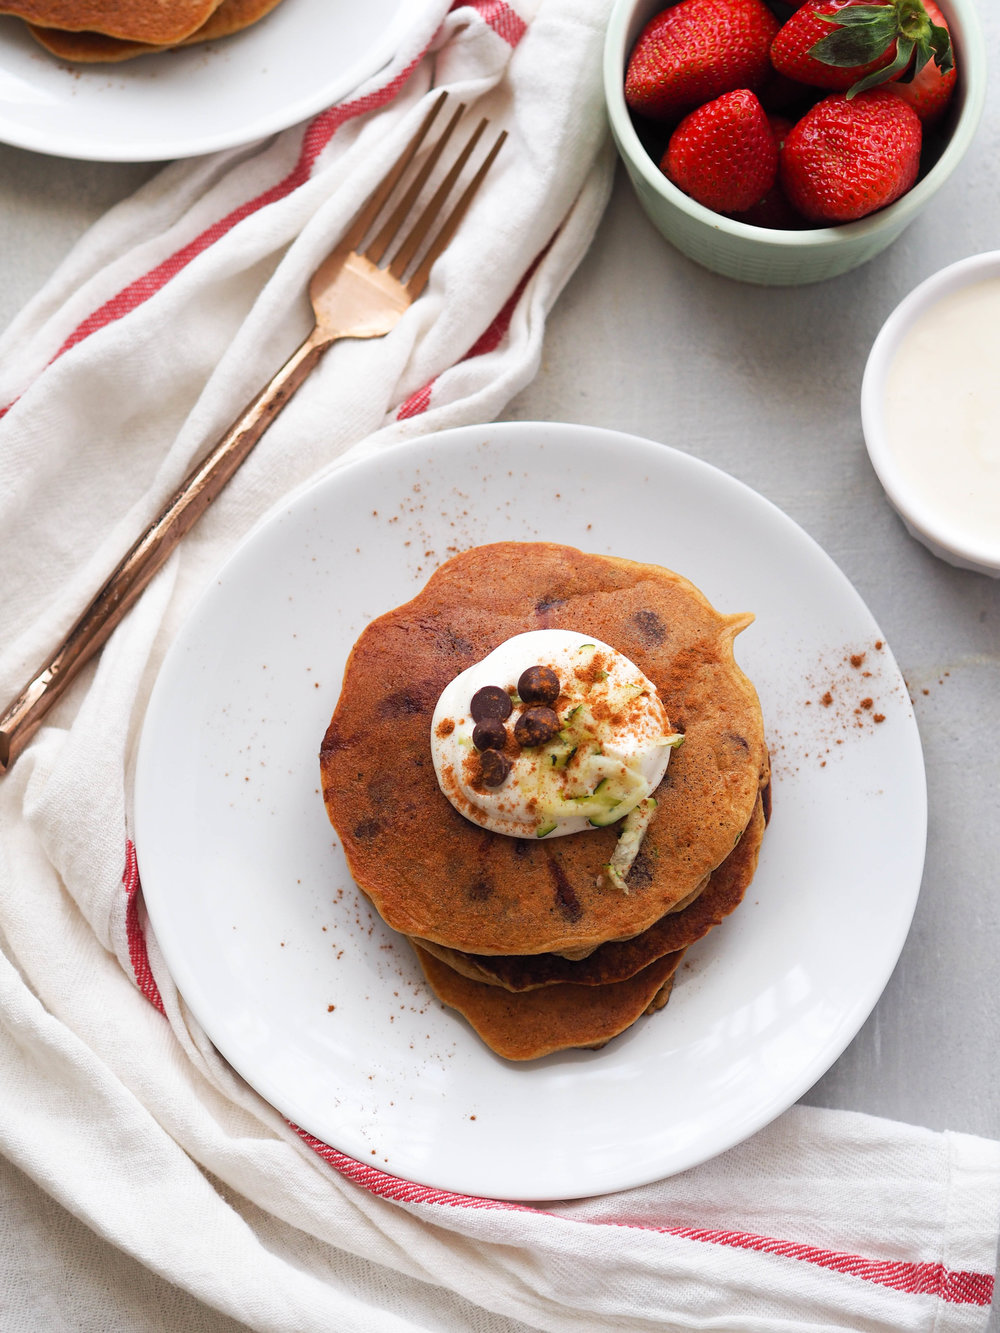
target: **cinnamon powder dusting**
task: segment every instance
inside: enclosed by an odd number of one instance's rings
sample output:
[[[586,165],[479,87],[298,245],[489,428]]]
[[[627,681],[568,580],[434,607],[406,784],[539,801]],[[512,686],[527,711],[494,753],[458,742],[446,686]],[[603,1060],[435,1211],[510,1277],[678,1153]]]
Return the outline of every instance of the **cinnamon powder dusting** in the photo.
[[[810,724],[807,732],[809,749],[798,749],[799,731],[793,728],[782,735],[771,734],[772,758],[796,768],[799,762],[806,761],[824,768],[830,756],[861,733],[866,733],[885,724],[889,716],[894,694],[909,702],[897,681],[884,679],[879,656],[885,649],[884,640],[876,639],[872,644],[848,649],[829,662],[823,661],[818,668],[805,677],[801,706],[811,710]],[[786,752],[796,750],[794,760]]]

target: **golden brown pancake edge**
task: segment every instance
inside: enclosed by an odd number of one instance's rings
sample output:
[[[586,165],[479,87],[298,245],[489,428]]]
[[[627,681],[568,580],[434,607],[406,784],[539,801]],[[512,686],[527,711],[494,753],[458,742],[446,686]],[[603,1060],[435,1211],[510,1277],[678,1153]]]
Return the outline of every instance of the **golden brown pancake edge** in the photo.
[[[703,891],[683,911],[667,914],[642,933],[626,940],[605,942],[579,962],[553,954],[509,956],[483,956],[445,948],[435,943],[411,938],[411,942],[468,978],[518,992],[561,982],[595,987],[627,979],[663,955],[690,947],[729,916],[742,901],[756,870],[764,829],[763,801],[759,799],[750,822],[736,847],[710,877]]]
[[[620,982],[594,987],[560,984],[517,993],[466,978],[418,946],[413,945],[426,980],[441,1002],[461,1013],[485,1043],[502,1058],[524,1062],[567,1049],[597,1049],[633,1025],[638,1018],[663,1006],[669,993],[668,987],[683,955],[683,950],[657,959],[636,975]]]
[[[204,24],[219,5],[220,0],[164,0],[151,6],[147,0],[0,0],[0,14],[13,16],[43,27],[71,32],[93,32],[129,41],[163,46],[179,42]]]
[[[130,41],[90,31],[71,32],[28,24],[31,35],[55,57],[76,63],[114,63],[167,50],[225,38],[254,24],[277,6],[280,0],[221,0],[219,6],[201,26],[180,41],[166,45],[159,45]]]

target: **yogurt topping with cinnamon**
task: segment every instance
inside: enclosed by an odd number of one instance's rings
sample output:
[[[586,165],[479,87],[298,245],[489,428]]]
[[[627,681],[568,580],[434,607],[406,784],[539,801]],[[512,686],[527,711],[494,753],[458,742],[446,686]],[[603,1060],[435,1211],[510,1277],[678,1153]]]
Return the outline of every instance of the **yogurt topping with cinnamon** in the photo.
[[[667,770],[671,749],[684,739],[673,731],[655,686],[632,661],[606,643],[574,631],[547,628],[514,636],[453,680],[441,693],[431,724],[431,753],[440,788],[462,816],[494,832],[516,837],[555,837],[617,822],[649,802]]]

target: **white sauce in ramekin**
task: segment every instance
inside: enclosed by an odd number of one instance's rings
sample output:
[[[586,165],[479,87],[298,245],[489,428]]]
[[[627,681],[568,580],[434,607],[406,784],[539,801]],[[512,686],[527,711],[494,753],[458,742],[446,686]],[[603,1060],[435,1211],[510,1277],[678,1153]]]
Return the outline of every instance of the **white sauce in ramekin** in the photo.
[[[972,547],[1000,551],[1000,399],[996,387],[1000,357],[1000,277],[990,277],[953,289],[923,309],[903,333],[887,370],[884,394],[884,424],[886,444],[900,475],[924,510],[938,516],[946,528]]]

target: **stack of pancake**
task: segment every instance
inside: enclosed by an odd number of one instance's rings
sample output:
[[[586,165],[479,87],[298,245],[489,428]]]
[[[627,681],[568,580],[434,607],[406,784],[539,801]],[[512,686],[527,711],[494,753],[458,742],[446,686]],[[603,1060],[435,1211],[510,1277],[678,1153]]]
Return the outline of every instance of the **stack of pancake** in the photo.
[[[54,55],[73,62],[116,62],[181,46],[218,39],[248,27],[276,7],[280,0],[159,0],[152,5],[143,0],[0,0],[0,14],[24,18],[33,37]]]
[[[753,617],[720,615],[690,582],[669,570],[547,543],[500,543],[467,551],[444,564],[415,599],[370,623],[352,650],[336,710],[320,749],[323,797],[355,880],[391,928],[410,938],[430,986],[445,1004],[459,1011],[492,1049],[510,1060],[526,1060],[566,1048],[597,1048],[666,1001],[684,950],[718,924],[740,903],[755,871],[767,814],[770,771],[758,695],[733,658],[733,640]],[[621,892],[605,874],[620,831],[615,825],[548,839],[514,838],[485,829],[461,816],[439,789],[431,757],[429,723],[444,685],[515,634],[542,628],[572,629],[608,643],[631,660],[656,686],[673,727],[685,734],[655,795],[658,805]]]

